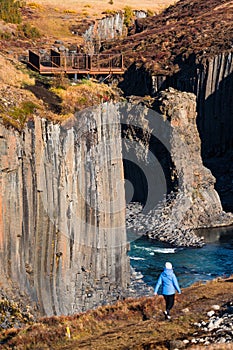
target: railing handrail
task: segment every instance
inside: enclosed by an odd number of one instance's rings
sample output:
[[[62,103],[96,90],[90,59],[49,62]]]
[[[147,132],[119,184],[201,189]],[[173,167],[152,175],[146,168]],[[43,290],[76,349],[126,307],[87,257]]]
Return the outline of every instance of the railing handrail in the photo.
[[[29,64],[35,68],[34,60],[30,61],[30,57],[33,57],[33,55],[38,58],[39,64],[38,70],[45,72],[46,69],[52,71],[57,69],[65,71],[70,70],[74,70],[78,72],[85,71],[91,71],[106,72],[106,71],[113,72],[115,68],[115,70],[123,72],[124,71],[123,60],[123,56],[121,53],[111,54],[106,54],[102,53],[96,54],[86,54],[80,53],[66,54],[50,55],[49,59],[43,58],[41,54],[38,54],[29,49]],[[32,54],[31,56],[30,51]]]

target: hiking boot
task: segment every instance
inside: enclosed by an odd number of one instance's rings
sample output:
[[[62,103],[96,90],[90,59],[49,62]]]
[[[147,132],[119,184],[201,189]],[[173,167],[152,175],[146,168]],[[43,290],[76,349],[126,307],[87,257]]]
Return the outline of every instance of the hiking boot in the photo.
[[[165,312],[164,310],[165,319],[171,319],[171,317],[166,310]]]

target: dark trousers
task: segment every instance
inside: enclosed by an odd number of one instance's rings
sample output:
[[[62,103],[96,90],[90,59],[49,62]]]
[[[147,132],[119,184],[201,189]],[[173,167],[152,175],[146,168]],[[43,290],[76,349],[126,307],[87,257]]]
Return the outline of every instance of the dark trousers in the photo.
[[[173,295],[163,295],[166,303],[166,309],[168,316],[170,311],[174,305],[175,294],[171,294]]]

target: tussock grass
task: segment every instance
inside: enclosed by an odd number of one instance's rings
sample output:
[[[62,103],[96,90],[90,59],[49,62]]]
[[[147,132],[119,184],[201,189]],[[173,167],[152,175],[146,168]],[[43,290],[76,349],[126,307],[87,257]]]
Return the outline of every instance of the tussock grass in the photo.
[[[19,131],[22,131],[25,126],[25,125],[29,119],[33,118],[33,113],[38,109],[40,109],[39,105],[38,105],[33,102],[25,100],[21,102],[18,106],[7,108],[0,105],[0,115],[2,119],[4,124],[8,126],[12,126]]]
[[[65,9],[63,12],[67,14],[75,14],[78,13],[74,10],[69,9]]]
[[[50,89],[50,91],[57,95],[62,101],[61,104],[62,109],[61,114],[65,115],[69,115],[73,114],[77,111],[83,110],[88,107],[95,106],[103,102],[117,99],[118,97],[117,93],[113,89],[108,86],[104,84],[100,84],[91,80],[87,80],[83,79],[81,82],[76,85],[72,86],[67,86],[67,81],[62,76],[61,79],[54,80],[53,86]]]
[[[35,2],[31,2],[27,3],[27,5],[28,6],[33,9],[38,9],[43,10],[44,8],[42,5]]]

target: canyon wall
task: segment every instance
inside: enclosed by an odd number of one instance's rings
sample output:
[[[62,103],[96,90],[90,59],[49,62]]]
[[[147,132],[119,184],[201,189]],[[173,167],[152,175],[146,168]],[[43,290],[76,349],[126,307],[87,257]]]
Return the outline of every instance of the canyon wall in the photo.
[[[193,54],[187,59],[180,58],[177,62],[180,67],[180,71],[172,76],[158,75],[151,74],[146,70],[142,68],[138,69],[133,65],[126,71],[124,82],[120,84],[126,95],[138,95],[142,96],[147,95],[155,96],[158,92],[170,87],[176,88],[181,91],[192,92],[197,96],[197,113],[198,111],[197,123],[202,142],[202,154],[204,158],[221,154],[233,148],[233,52],[225,52],[213,57],[196,58]]]
[[[24,292],[44,315],[74,313],[115,301],[124,296],[129,296],[130,274],[125,223],[125,200],[124,177],[134,185],[135,201],[140,194],[147,212],[136,216],[132,212],[131,224],[139,233],[178,245],[200,246],[193,231],[194,228],[226,225],[232,223],[232,216],[224,213],[218,196],[214,188],[215,180],[210,171],[203,166],[200,153],[201,145],[196,126],[196,104],[195,95],[170,89],[153,101],[153,110],[140,103],[105,103],[94,109],[88,109],[76,115],[60,125],[35,116],[34,121],[29,121],[22,133],[0,124],[0,189],[0,270],[2,287],[9,290],[18,289],[23,296]],[[122,159],[129,162],[124,170]]]
[[[130,164],[125,168],[126,178],[131,179],[133,183],[137,183],[138,188],[144,190],[147,181],[148,194],[145,199],[143,212],[134,214],[128,215],[127,224],[128,229],[134,230],[139,234],[146,234],[150,237],[169,242],[178,246],[200,246],[204,243],[195,236],[194,229],[225,226],[233,224],[233,215],[223,211],[219,196],[214,187],[215,179],[210,170],[203,165],[201,154],[201,142],[196,123],[196,97],[193,93],[180,92],[170,87],[167,91],[160,92],[152,103],[154,110],[148,109],[144,106],[134,112],[134,118],[132,123],[131,110],[124,124],[129,124],[128,139],[137,140],[140,130],[142,150],[131,156],[137,166],[141,164],[141,158],[144,158],[143,177],[140,172],[131,174]],[[132,148],[128,147],[123,147],[124,153],[133,153]],[[140,201],[139,197],[134,200]],[[169,176],[171,183],[168,182]],[[158,159],[159,163],[155,164]],[[144,146],[142,141],[144,138]],[[169,168],[170,172],[168,177]]]
[[[37,306],[42,314],[70,314],[118,299],[129,283],[129,263],[126,252],[127,248],[125,226],[125,205],[119,117],[113,104],[105,104],[92,111],[87,111],[75,116],[66,123],[60,125],[35,117],[34,121],[29,123],[22,133],[6,128],[0,123],[0,152],[1,156],[0,189],[0,269],[2,286],[9,289],[13,287],[19,288],[22,293],[26,293]]]
[[[124,33],[124,14],[120,12],[114,15],[108,16],[102,19],[98,20],[87,29],[83,36],[85,42],[85,46],[89,54],[99,53],[100,48],[103,41],[106,41],[120,38]]]

